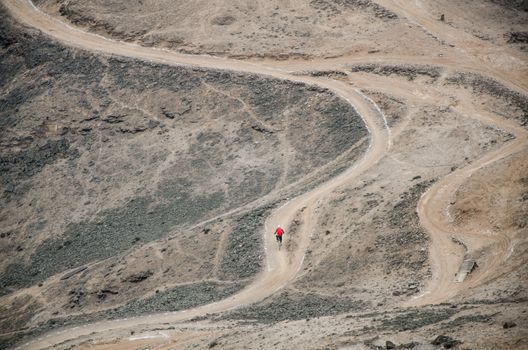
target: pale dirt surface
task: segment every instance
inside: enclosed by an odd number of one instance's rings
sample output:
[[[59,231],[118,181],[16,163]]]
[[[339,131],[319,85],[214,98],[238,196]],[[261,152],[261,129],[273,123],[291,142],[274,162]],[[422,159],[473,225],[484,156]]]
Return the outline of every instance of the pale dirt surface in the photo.
[[[443,346],[430,344],[437,335],[445,334],[464,343],[450,346],[470,349],[525,348],[527,314],[526,267],[526,158],[527,142],[526,51],[506,41],[501,31],[519,31],[527,13],[495,3],[460,2],[452,6],[447,1],[431,3],[379,0],[354,11],[334,14],[372,32],[391,33],[371,47],[355,51],[324,39],[325,44],[298,41],[303,54],[286,45],[267,52],[265,44],[249,36],[249,45],[241,45],[240,37],[227,49],[213,48],[226,38],[211,36],[208,44],[199,31],[182,34],[193,49],[186,49],[151,39],[161,30],[170,38],[177,30],[160,23],[156,33],[149,25],[149,11],[157,12],[149,2],[122,10],[146,13],[140,21],[126,21],[118,16],[109,16],[111,6],[123,6],[116,3],[63,3],[69,21],[81,12],[92,16],[73,23],[116,39],[198,53],[217,53],[229,56],[241,56],[241,46],[250,50],[246,57],[268,57],[246,61],[189,55],[110,40],[68,26],[20,1],[4,2],[15,18],[66,44],[86,50],[177,66],[181,65],[255,74],[326,88],[355,107],[370,131],[369,147],[348,169],[295,197],[281,202],[265,217],[262,271],[252,280],[234,279],[248,286],[225,299],[182,311],[100,322],[54,331],[23,346],[29,349],[39,349],[68,341],[57,348],[99,349],[246,348],[331,348],[376,349],[386,347],[386,339],[410,348],[434,349]],[[215,283],[223,251],[232,221],[228,210],[225,223],[210,221],[214,235],[202,249],[195,238],[202,231],[200,224],[186,234],[188,242],[161,240],[137,248],[118,263],[128,276],[141,271],[130,267],[145,264],[162,269],[165,263],[180,261],[193,250],[187,277]],[[46,304],[59,289],[48,286],[48,297],[35,286],[2,299],[14,311],[23,309],[24,298],[35,298]],[[245,18],[239,14],[235,22],[209,7],[205,16],[197,3],[195,15],[211,25],[231,26]],[[462,260],[470,255],[479,265],[462,284],[453,282]],[[284,249],[278,252],[270,232],[279,223],[288,228]],[[202,274],[193,268],[210,259],[217,263],[212,275]],[[397,15],[397,19],[381,18],[371,11],[374,3]],[[248,209],[282,197],[273,192],[247,204]],[[290,59],[275,61],[269,57],[341,56],[336,58],[305,60]],[[142,292],[121,293],[113,305],[120,305]],[[272,3],[251,13],[262,22],[268,6],[281,13]],[[406,40],[407,27],[425,35],[425,39]],[[62,11],[51,2],[38,2],[55,16]],[[174,286],[167,279],[149,278],[151,285],[159,281],[162,290]],[[462,16],[463,10],[471,11],[475,5],[486,17]],[[162,253],[163,248],[179,252],[168,260]],[[89,302],[78,311],[82,313],[97,311]],[[291,187],[283,180],[274,187],[286,192]],[[51,317],[45,311],[27,324]],[[45,283],[58,286],[56,274]],[[313,25],[312,32],[332,36]],[[517,325],[503,328],[503,322],[513,322]],[[155,294],[150,286],[143,297]],[[111,22],[123,24],[117,32]],[[437,19],[443,12],[448,22]],[[331,30],[346,32],[341,25]],[[88,283],[110,282],[105,278]],[[57,308],[61,315],[72,315]],[[202,34],[210,31],[202,25]]]
[[[39,1],[39,5],[48,12],[62,15],[71,23],[101,34],[110,35],[114,38],[151,46],[164,47],[187,53],[203,53],[241,57],[273,57],[281,59],[318,56],[329,57],[352,53],[364,53],[380,50],[379,43],[384,42],[383,50],[422,55],[427,53],[416,48],[409,42],[417,39],[426,41],[437,50],[442,51],[441,44],[429,37],[421,28],[410,26],[372,1],[360,1],[338,2],[323,0],[301,1],[260,1],[256,2],[236,1],[196,2],[172,1],[143,1],[132,4],[127,1],[97,1],[93,2],[73,1]],[[403,34],[407,38],[408,46],[399,40]],[[373,26],[380,29],[375,31],[367,30]]]

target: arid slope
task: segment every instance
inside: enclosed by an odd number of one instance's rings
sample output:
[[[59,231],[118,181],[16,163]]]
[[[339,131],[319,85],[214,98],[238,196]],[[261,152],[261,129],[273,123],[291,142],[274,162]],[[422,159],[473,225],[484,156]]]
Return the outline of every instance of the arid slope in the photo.
[[[109,349],[154,346],[160,349],[205,347],[240,348],[391,348],[390,340],[405,348],[524,348],[528,293],[524,286],[526,247],[526,161],[528,113],[526,54],[521,30],[527,15],[520,2],[406,2],[394,0],[228,3],[185,2],[37,1],[38,7],[82,30],[154,48],[122,45],[124,58],[91,52],[111,45],[103,37],[87,36],[67,25],[41,29],[85,40],[73,49],[9,20],[2,23],[2,63],[13,68],[2,73],[2,201],[1,276],[2,338],[7,345],[27,335],[56,328],[49,340],[69,332],[67,325],[86,323],[61,347]],[[242,288],[267,275],[265,257],[279,256],[298,268],[290,280],[251,305],[230,305],[229,300],[253,292]],[[283,252],[270,253],[264,223],[285,208],[293,213],[298,196],[325,186],[332,189],[300,206],[288,223]],[[156,48],[248,58],[250,62],[199,56],[182,56]],[[475,268],[461,284],[453,281],[464,258],[476,261]],[[114,328],[86,322],[120,317],[123,326]],[[219,300],[235,310],[209,315]],[[129,319],[122,318],[155,312],[159,320]],[[189,320],[184,313],[162,314],[185,309],[198,316]],[[368,131],[358,114],[376,125]],[[170,65],[146,62],[151,56]],[[37,337],[34,348],[48,345]],[[341,180],[350,171],[351,181]]]

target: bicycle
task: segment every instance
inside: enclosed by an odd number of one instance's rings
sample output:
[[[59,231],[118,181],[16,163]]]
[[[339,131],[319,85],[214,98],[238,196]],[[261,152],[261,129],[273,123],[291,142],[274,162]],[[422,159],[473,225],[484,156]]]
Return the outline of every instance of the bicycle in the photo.
[[[276,240],[278,244],[278,248],[279,252],[281,250],[282,242],[282,236],[278,235],[276,235]]]

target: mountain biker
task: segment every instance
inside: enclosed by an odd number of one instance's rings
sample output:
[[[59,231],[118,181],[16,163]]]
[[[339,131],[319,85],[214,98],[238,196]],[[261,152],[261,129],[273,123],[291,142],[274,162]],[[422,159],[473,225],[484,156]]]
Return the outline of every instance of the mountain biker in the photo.
[[[282,229],[280,225],[278,225],[276,231],[275,229],[275,234],[276,240],[280,243],[282,243],[282,237],[285,231]]]

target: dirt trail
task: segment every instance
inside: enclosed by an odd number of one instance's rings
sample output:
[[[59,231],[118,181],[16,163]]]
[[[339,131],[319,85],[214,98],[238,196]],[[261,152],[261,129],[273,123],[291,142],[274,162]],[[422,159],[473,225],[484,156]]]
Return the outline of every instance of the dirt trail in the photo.
[[[424,292],[403,303],[403,306],[415,306],[440,303],[450,299],[465,290],[469,289],[495,277],[502,272],[501,266],[506,260],[513,246],[512,239],[507,234],[499,232],[493,237],[487,232],[461,232],[456,228],[447,212],[449,207],[458,188],[469,179],[476,172],[495,162],[515,154],[528,148],[528,131],[514,122],[497,117],[476,109],[468,102],[461,100],[450,108],[469,119],[473,119],[515,136],[514,140],[510,141],[500,148],[486,154],[466,167],[458,170],[441,179],[435,184],[422,196],[417,209],[421,224],[430,235],[432,240],[429,257],[434,277],[428,282]],[[420,100],[405,83],[388,87],[381,87],[382,79],[370,77],[364,78],[355,76],[354,80],[359,86],[405,97],[410,100]],[[458,283],[454,281],[456,274],[465,257],[469,256],[485,246],[493,247],[493,255],[479,259],[479,268],[463,283]],[[420,92],[426,94],[427,100],[437,105],[449,105],[449,100],[445,96],[439,95],[432,89]],[[465,243],[467,250],[461,245],[452,239]],[[395,138],[398,134],[398,130],[393,129],[392,133]]]
[[[525,74],[518,75],[518,72],[513,73],[510,64],[522,66],[526,74],[526,63],[522,57],[518,56],[516,51],[508,47],[498,47],[491,44],[457,28],[450,26],[443,22],[431,16],[422,6],[419,1],[399,0],[377,0],[377,2],[392,11],[405,18],[415,25],[419,26],[423,30],[436,39],[454,48],[456,53],[453,57],[451,61],[454,67],[474,69],[504,81],[508,82],[507,86],[515,85],[524,90],[528,87]]]
[[[406,306],[423,305],[443,302],[456,295],[462,291],[478,285],[500,273],[500,267],[507,259],[512,244],[511,239],[507,234],[500,232],[491,236],[485,232],[459,232],[454,226],[447,212],[456,190],[476,172],[495,162],[526,149],[528,145],[528,132],[517,124],[487,115],[480,114],[479,119],[514,135],[516,138],[497,150],[488,153],[473,163],[446,176],[436,183],[422,196],[417,209],[421,223],[431,236],[432,241],[429,254],[433,272],[433,278],[429,281],[425,293],[405,303]],[[492,256],[481,259],[479,269],[474,272],[469,280],[463,283],[455,283],[454,278],[465,256],[473,253],[486,246],[494,247]],[[457,109],[466,115],[478,113],[467,106],[461,105]],[[466,251],[455,241],[464,242]]]
[[[384,124],[379,115],[361,95],[347,84],[331,80],[305,77],[298,77],[265,67],[261,67],[252,63],[205,56],[191,56],[109,40],[99,36],[83,32],[50,17],[37,10],[29,1],[5,1],[13,16],[22,22],[37,28],[54,38],[72,46],[103,53],[129,57],[171,65],[184,65],[265,75],[275,78],[305,83],[329,89],[352,105],[363,119],[370,132],[370,146],[363,158],[350,168],[335,178],[311,191],[293,199],[278,209],[266,220],[264,246],[266,253],[266,266],[253,283],[242,291],[224,300],[193,309],[126,319],[107,321],[66,329],[50,333],[44,337],[23,346],[24,349],[41,349],[71,339],[85,335],[117,329],[124,329],[144,324],[180,321],[204,314],[224,311],[252,303],[265,298],[284,286],[296,275],[302,264],[305,251],[310,239],[310,222],[316,218],[314,212],[320,199],[338,187],[348,183],[377,162],[387,151],[389,142]],[[272,235],[274,226],[281,224],[287,228],[300,210],[304,211],[305,222],[296,250],[288,255],[285,249],[278,252]]]
[[[387,154],[390,142],[389,133],[381,116],[362,94],[346,83],[322,78],[301,77],[289,73],[305,69],[321,69],[341,67],[345,64],[349,64],[353,61],[345,58],[320,62],[282,62],[275,64],[267,61],[258,63],[206,56],[186,55],[162,49],[150,48],[108,39],[98,35],[88,33],[68,25],[39,11],[30,1],[3,0],[13,16],[21,22],[35,28],[67,45],[111,55],[123,56],[170,65],[181,65],[265,75],[278,79],[294,81],[327,88],[353,105],[368,127],[371,137],[370,146],[363,158],[343,173],[313,190],[293,199],[272,213],[265,223],[264,248],[266,252],[266,266],[253,283],[239,293],[221,301],[189,310],[110,321],[104,321],[53,332],[21,347],[25,349],[40,349],[88,334],[135,327],[139,325],[179,321],[206,314],[224,311],[259,301],[286,285],[295,276],[302,265],[306,248],[309,242],[318,201],[338,187],[349,183]],[[450,260],[447,254],[458,250],[451,241],[453,230],[444,213],[452,194],[471,174],[491,163],[508,156],[526,147],[527,135],[525,130],[513,124],[491,116],[477,116],[483,121],[497,126],[515,135],[516,139],[497,150],[487,154],[469,166],[442,179],[423,196],[418,208],[422,223],[432,236],[431,261],[433,268],[433,278],[423,296],[409,302],[413,304],[433,303],[443,301],[469,285],[453,286],[452,278],[460,260]],[[272,235],[273,229],[277,224],[287,227],[301,210],[303,210],[303,223],[297,249],[288,256],[285,250],[277,251]],[[517,90],[523,90],[526,83],[514,75],[482,66],[479,60],[462,60],[469,68],[491,75]],[[489,264],[489,271],[471,280],[473,285],[485,278],[499,265],[508,249],[508,240],[500,239],[500,252]],[[448,66],[454,68],[466,68],[457,64],[457,60],[439,60],[435,62],[421,58],[414,61]],[[413,58],[381,57],[373,58],[369,56],[370,61],[397,61],[413,63]],[[437,24],[420,20],[421,25],[433,27]],[[396,2],[390,2],[396,10],[402,11],[402,7]],[[369,62],[365,59],[354,58],[356,62]]]
[[[493,126],[515,136],[515,140],[494,151],[488,153],[464,168],[456,171],[443,178],[435,184],[422,196],[417,208],[420,222],[429,233],[432,240],[429,253],[429,257],[434,277],[429,281],[424,293],[406,302],[405,306],[425,305],[443,302],[465,290],[480,284],[500,273],[500,267],[507,259],[512,244],[509,235],[500,232],[493,236],[483,232],[459,232],[454,226],[447,211],[458,188],[476,172],[495,162],[528,148],[528,131],[517,124],[491,115],[485,115],[475,109],[469,104],[462,101],[455,109],[463,115],[477,119],[485,124]],[[460,53],[459,61],[472,70],[491,76],[510,88],[526,93],[526,77],[520,74],[508,72],[508,68],[496,69],[499,65],[489,59],[499,57],[507,61],[520,61],[510,48],[498,48],[469,34],[446,25],[426,13],[418,1],[378,0],[382,5],[403,16],[437,39],[455,47]],[[464,283],[454,283],[454,278],[465,256],[469,255],[486,246],[494,246],[493,256],[482,259],[480,268]],[[462,65],[450,63],[445,66],[460,69]],[[465,250],[457,242],[464,242]]]

